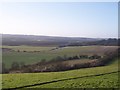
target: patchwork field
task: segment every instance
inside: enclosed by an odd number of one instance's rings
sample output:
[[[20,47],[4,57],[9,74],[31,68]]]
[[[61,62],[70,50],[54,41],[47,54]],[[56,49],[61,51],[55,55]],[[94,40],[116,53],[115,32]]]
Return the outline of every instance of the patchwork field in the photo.
[[[107,51],[112,51],[118,47],[116,46],[83,46],[67,47],[60,48],[52,47],[43,47],[27,46],[3,46],[1,47],[6,49],[7,47],[8,51],[4,51],[3,52],[2,57],[3,63],[5,63],[6,68],[10,68],[12,63],[15,62],[24,62],[26,64],[31,64],[39,62],[44,59],[47,61],[48,61],[58,56],[64,57],[62,56],[66,56],[70,57],[68,56],[79,55],[91,55],[96,54],[101,55],[105,54],[103,53]],[[8,49],[13,50],[11,51],[9,51],[10,50]]]
[[[3,74],[2,76],[3,80],[2,85],[3,85],[3,89],[8,88],[20,88],[18,87],[25,88],[69,88],[67,87],[72,88],[118,88],[118,62],[120,59],[116,59],[110,64],[106,66],[90,68],[82,69],[73,70],[61,72],[57,72],[41,73],[33,73],[15,74]]]

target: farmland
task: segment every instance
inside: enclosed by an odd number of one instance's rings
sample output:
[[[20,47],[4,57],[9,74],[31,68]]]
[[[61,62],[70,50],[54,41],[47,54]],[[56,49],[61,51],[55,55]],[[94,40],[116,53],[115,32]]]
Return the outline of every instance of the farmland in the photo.
[[[11,88],[20,88],[18,87],[25,88],[118,88],[118,62],[120,59],[114,59],[113,61],[105,66],[97,67],[86,68],[80,69],[71,70],[58,72],[51,72],[31,73],[16,73],[2,74],[2,88],[4,89]],[[1,48],[5,48],[6,51],[3,51],[3,61],[7,67],[8,68],[10,68],[12,62],[25,62],[25,64],[33,64],[39,62],[43,59],[46,59],[46,61],[50,61],[51,59],[56,57],[59,56],[64,57],[64,55],[68,56],[81,55],[90,55],[97,54],[103,56],[105,52],[113,51],[119,47],[115,46],[72,46],[59,48],[50,46],[51,47],[33,46],[4,46]],[[64,61],[67,65],[82,63],[85,63],[91,61],[88,59],[80,59],[76,60]]]
[[[42,85],[33,86],[31,87],[26,87],[29,88],[69,88],[67,87],[72,88],[118,88],[118,73],[115,71],[118,71],[118,62],[120,59],[116,59],[110,64],[106,66],[90,68],[82,69],[73,70],[61,72],[57,72],[41,73],[32,73],[16,74],[3,74],[3,79],[2,86],[3,84],[3,89],[6,88],[12,88],[21,87],[29,85],[38,84],[45,82],[49,82],[54,80],[69,79],[67,80],[59,81],[54,83],[50,83]],[[106,75],[97,76],[96,75],[96,74],[104,74]],[[109,72],[114,72],[116,73],[107,74],[104,73],[111,73]],[[93,76],[91,78],[91,74],[96,76]],[[85,77],[83,76],[90,76],[90,77]],[[71,78],[76,78],[75,80]],[[83,78],[81,78],[79,77],[84,77]]]
[[[0,43],[1,58],[0,65],[0,81],[1,86],[0,89],[5,90],[42,90],[46,89],[48,90],[52,89],[59,90],[67,90],[65,89],[72,90],[92,90],[96,89],[99,90],[103,89],[112,90],[120,90],[120,86],[119,77],[120,71],[118,65],[120,61],[120,38],[118,34],[118,17],[120,13],[118,9],[120,5],[120,3],[114,2],[102,2],[99,0],[99,2],[93,2],[91,1],[87,2],[83,2],[76,0],[77,1],[71,0],[64,0],[64,2],[60,0],[56,2],[47,0],[45,1],[33,2],[32,0],[28,0],[25,2],[9,2],[11,3],[4,2],[0,3],[1,10],[0,11],[2,13],[1,18],[1,23],[0,31],[1,29],[0,38],[1,36]]]
[[[118,47],[116,46],[84,46],[68,47],[58,48],[50,46],[51,47],[47,47],[37,46],[38,47],[32,46],[2,46],[2,48],[7,48],[12,50],[14,51],[7,51],[3,52],[2,59],[3,57],[3,61],[8,69],[9,67],[10,69],[12,62],[24,62],[26,64],[31,64],[39,62],[43,59],[46,59],[46,61],[49,61],[54,58],[58,56],[59,56],[63,57],[64,55],[68,56],[79,55],[90,55],[95,54],[104,55],[104,52],[108,51],[112,51]]]

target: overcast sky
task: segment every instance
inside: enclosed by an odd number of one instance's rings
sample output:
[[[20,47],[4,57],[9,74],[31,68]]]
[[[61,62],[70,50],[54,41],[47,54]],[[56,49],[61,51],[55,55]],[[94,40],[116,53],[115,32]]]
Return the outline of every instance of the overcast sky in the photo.
[[[1,10],[0,11],[0,29],[1,33],[6,34],[18,34],[37,35],[41,35],[58,36],[77,37],[82,37],[101,38],[110,38],[117,37],[118,35],[118,3],[112,2],[102,2],[104,3],[96,2],[75,2],[77,3],[69,2],[57,2],[59,3],[51,2],[45,2],[47,3],[38,2],[34,3],[30,2],[26,2],[18,3],[13,2],[9,3],[2,3],[0,6]]]

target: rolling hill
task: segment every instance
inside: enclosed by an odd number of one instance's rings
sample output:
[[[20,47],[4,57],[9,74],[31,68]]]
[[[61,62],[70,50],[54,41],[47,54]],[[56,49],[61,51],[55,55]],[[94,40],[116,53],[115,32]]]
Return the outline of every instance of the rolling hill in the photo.
[[[3,79],[2,86],[3,84],[3,89],[7,89],[12,90],[13,88],[15,89],[34,88],[67,88],[118,88],[118,62],[120,59],[115,59],[112,63],[107,65],[107,66],[98,67],[82,69],[73,70],[61,72],[57,72],[41,73],[33,73],[15,74],[3,74]]]
[[[6,34],[2,34],[2,39],[3,45],[14,45],[12,46],[21,45],[31,45],[35,46],[33,45],[38,46],[44,46],[53,45],[51,46],[55,45],[59,46],[57,45],[68,45],[70,43],[81,42],[85,41],[83,42],[87,41],[85,42],[92,41],[96,41],[100,39],[89,38],[75,37],[62,37],[48,36],[44,36],[30,35],[18,35]]]

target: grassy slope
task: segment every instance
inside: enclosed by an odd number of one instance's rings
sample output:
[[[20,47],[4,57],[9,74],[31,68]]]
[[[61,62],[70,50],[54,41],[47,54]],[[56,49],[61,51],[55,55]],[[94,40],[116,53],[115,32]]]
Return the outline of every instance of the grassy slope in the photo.
[[[13,61],[14,63],[14,61],[21,62],[25,62],[25,64],[30,64],[35,63],[41,61],[41,59],[44,59],[49,60],[56,57],[57,56],[65,56],[63,55],[71,56],[76,55],[83,54],[87,55],[86,54],[90,55],[92,54],[96,54],[96,53],[101,55],[105,52],[103,51],[109,50],[111,50],[117,47],[111,46],[90,46],[74,47],[67,47],[55,50],[49,51],[50,50],[56,47],[41,47],[25,46],[2,46],[5,48],[12,48],[12,49],[17,51],[18,50],[23,51],[25,50],[29,52],[4,52],[3,53],[3,58],[2,56],[3,61],[6,65],[7,68],[10,68]],[[39,52],[30,52],[31,51],[41,51]]]
[[[47,84],[39,86],[38,84],[38,86],[30,87],[28,88],[118,88],[118,73],[114,73],[110,74],[101,76],[89,77],[76,79],[63,81],[58,82],[54,83]]]
[[[116,71],[118,71],[118,60],[117,60],[111,64],[107,66],[91,68],[82,69],[66,71],[62,72],[58,72],[42,73],[33,73],[17,74],[3,74],[3,80],[2,85],[3,83],[3,88],[9,88],[23,86],[35,84],[48,81],[57,80],[68,78],[71,78],[85,76],[99,74],[104,73]],[[101,76],[93,77],[92,78],[88,77],[89,78],[84,78],[72,80],[68,80],[55,83],[48,84],[39,86],[31,87],[34,88],[39,88],[41,87],[46,88],[67,87],[75,87],[73,88],[77,87],[81,88],[82,87],[105,87],[103,88],[110,87],[117,87],[118,85],[118,77],[117,73],[113,74]]]

